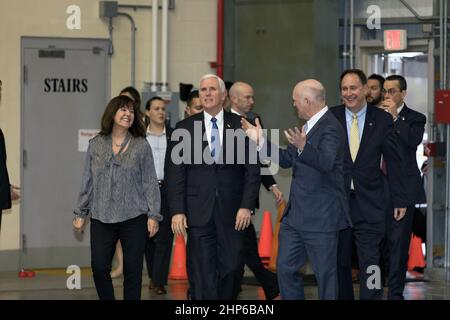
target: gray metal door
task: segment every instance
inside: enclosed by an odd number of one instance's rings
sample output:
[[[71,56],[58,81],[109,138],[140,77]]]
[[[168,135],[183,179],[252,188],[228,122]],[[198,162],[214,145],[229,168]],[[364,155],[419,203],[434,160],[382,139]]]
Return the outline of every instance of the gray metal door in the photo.
[[[45,268],[66,267],[71,264],[83,266],[89,265],[89,227],[82,236],[74,233],[71,226],[72,214],[80,187],[82,170],[86,153],[82,150],[88,130],[99,129],[100,118],[110,95],[110,60],[108,54],[108,41],[101,39],[22,38],[22,121],[21,125],[22,154],[21,249],[21,268]]]

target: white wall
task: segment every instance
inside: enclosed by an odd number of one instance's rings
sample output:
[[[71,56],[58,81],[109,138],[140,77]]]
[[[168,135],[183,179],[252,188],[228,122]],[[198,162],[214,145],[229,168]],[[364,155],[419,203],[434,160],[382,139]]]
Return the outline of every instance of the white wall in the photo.
[[[3,83],[2,90],[2,100],[0,104],[0,125],[6,137],[8,159],[7,163],[12,184],[19,184],[20,178],[20,81],[20,40],[23,36],[94,38],[108,38],[108,23],[98,17],[99,0],[23,0],[5,1],[1,0],[0,5],[0,79]],[[206,73],[216,73],[209,66],[209,61],[216,61],[217,0],[175,0],[175,10],[169,11],[169,90],[178,91],[179,82],[192,83],[197,85],[199,77]],[[114,54],[112,58],[111,83],[112,95],[119,93],[120,89],[130,84],[130,24],[126,18],[120,17],[114,19]],[[146,9],[142,10],[120,9],[120,11],[129,13],[135,18],[137,30],[136,39],[136,87],[141,90],[144,81],[151,82],[151,10]],[[15,203],[12,209],[4,211],[0,236],[0,250],[17,250],[20,246],[19,236],[20,228],[20,203]],[[66,8],[73,4],[81,7],[81,30],[68,30],[66,26],[67,13]],[[118,3],[150,5],[151,0],[123,0]]]

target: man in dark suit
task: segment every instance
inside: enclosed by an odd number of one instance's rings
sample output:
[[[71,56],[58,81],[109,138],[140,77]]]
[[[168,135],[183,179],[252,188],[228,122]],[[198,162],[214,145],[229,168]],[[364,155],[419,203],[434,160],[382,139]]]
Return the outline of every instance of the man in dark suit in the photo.
[[[10,184],[7,168],[6,161],[7,157],[6,152],[6,148],[4,136],[2,131],[0,128],[0,230],[1,227],[2,210],[11,208],[11,204],[12,200],[18,200],[20,197],[20,193],[18,187],[12,186]]]
[[[349,206],[353,227],[340,232],[339,239],[338,260],[339,282],[339,299],[354,299],[351,271],[351,243],[354,236],[357,249],[360,273],[360,299],[382,299],[381,279],[379,266],[380,258],[380,244],[385,234],[386,191],[383,174],[380,167],[382,156],[387,166],[387,177],[394,209],[392,213],[396,219],[400,219],[406,212],[406,202],[403,192],[401,158],[393,132],[394,124],[390,115],[379,108],[366,103],[367,85],[367,79],[364,73],[358,69],[351,69],[343,72],[340,78],[341,97],[344,104],[330,109],[334,114],[345,130],[344,162],[345,184],[346,191],[349,196]]]
[[[245,229],[249,226],[251,215],[258,193],[260,181],[260,168],[254,155],[254,161],[250,161],[249,148],[249,141],[241,129],[240,117],[224,111],[222,105],[226,96],[224,81],[215,75],[204,75],[200,81],[200,97],[205,111],[192,116],[177,123],[171,139],[170,150],[171,161],[167,173],[167,181],[169,205],[172,218],[172,229],[175,235],[184,234],[188,227],[187,253],[190,257],[188,275],[192,279],[194,287],[192,299],[232,299],[235,272],[239,270]]]
[[[366,97],[366,101],[370,104],[374,105],[375,106],[379,106],[381,103],[383,99],[383,93],[382,95],[384,81],[385,81],[384,77],[378,74],[373,74],[368,77],[367,83],[368,87],[368,92]]]
[[[256,280],[260,283],[263,289],[266,299],[271,300],[278,296],[279,292],[277,277],[274,273],[265,268],[259,256],[256,231],[252,222],[245,231],[245,235],[243,255],[243,264],[241,270],[236,276],[234,298],[238,295],[242,284],[244,272],[244,265],[248,266],[255,276]],[[257,117],[261,123],[260,116],[252,111],[254,104],[254,90],[248,83],[238,81],[234,83],[229,90],[229,95],[231,102],[231,107],[230,112],[246,118],[254,125]],[[266,174],[261,174],[261,182],[266,189],[272,192],[278,206],[283,200],[283,196],[281,190],[279,189],[273,176]],[[259,208],[259,200],[258,198],[256,208]]]
[[[389,257],[388,299],[398,300],[402,300],[406,277],[408,254],[413,221],[415,209],[415,204],[420,202],[423,190],[421,177],[417,162],[416,156],[417,146],[422,143],[426,121],[426,117],[422,114],[407,107],[404,101],[407,91],[407,83],[404,77],[397,75],[393,75],[386,78],[383,88],[384,98],[381,104],[381,108],[388,112],[393,117],[395,134],[397,138],[399,147],[402,153],[404,168],[404,175],[408,205],[406,213],[404,217],[400,219],[396,219],[392,216],[388,217],[387,234]]]
[[[301,131],[297,128],[285,132],[286,137],[290,143],[287,150],[278,149],[273,143],[268,146],[272,154],[279,152],[279,165],[284,168],[293,168],[293,175],[288,203],[281,221],[279,237],[279,248],[277,264],[277,271],[282,299],[304,299],[303,281],[299,271],[309,257],[317,280],[320,299],[338,299],[337,259],[338,231],[349,227],[351,223],[348,213],[348,201],[345,193],[343,164],[345,136],[343,128],[329,110],[325,102],[325,90],[320,82],[310,79],[298,83],[293,90],[293,102],[299,117],[308,121]],[[244,126],[253,140],[251,125],[243,119]],[[260,130],[259,121],[256,130]]]

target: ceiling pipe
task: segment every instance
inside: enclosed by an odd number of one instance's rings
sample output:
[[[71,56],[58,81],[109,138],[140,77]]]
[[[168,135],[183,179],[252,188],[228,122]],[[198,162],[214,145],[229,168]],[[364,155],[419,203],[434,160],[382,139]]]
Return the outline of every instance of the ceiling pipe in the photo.
[[[162,0],[162,49],[161,54],[162,64],[161,75],[162,91],[165,92],[168,90],[168,80],[167,82],[168,74],[168,15],[169,5],[168,0]]]
[[[135,22],[131,15],[130,15],[126,13],[118,12],[118,15],[121,16],[128,18],[131,24],[131,84],[134,88],[135,86],[135,74],[136,66],[135,68],[136,62],[136,30]]]
[[[347,58],[348,54],[347,47],[347,43],[348,23],[348,10],[347,12],[348,4],[348,0],[344,0],[344,21],[343,40],[343,50],[342,54],[343,62],[343,69],[346,70],[347,68]]]
[[[349,47],[350,45],[349,52],[349,59],[350,69],[353,69],[354,67],[354,0],[350,0],[350,40]]]
[[[158,40],[158,5],[158,0],[152,0],[152,6],[155,10],[152,10],[152,70],[151,87],[151,91],[156,92],[157,90],[157,62]]]
[[[217,12],[217,57],[216,61],[209,62],[210,67],[216,69],[216,75],[223,79],[224,67],[224,55],[223,51],[224,47],[224,0],[217,0],[218,9]]]
[[[217,32],[217,75],[221,78],[223,78],[223,69],[224,57],[223,53],[224,45],[224,0],[218,0]]]
[[[430,21],[435,20],[439,17],[438,16],[434,16],[426,17],[421,16],[408,4],[406,0],[400,0],[401,3],[414,15],[417,20],[422,21]]]

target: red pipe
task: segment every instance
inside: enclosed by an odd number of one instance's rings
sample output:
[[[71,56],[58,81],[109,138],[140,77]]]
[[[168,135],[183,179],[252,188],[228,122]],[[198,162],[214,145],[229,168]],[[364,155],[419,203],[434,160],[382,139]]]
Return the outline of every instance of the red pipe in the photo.
[[[218,18],[217,25],[218,23],[217,30],[217,55],[216,68],[217,75],[221,78],[223,78],[224,56],[223,58],[224,38],[224,0],[218,0]]]

